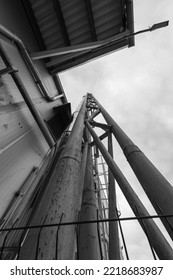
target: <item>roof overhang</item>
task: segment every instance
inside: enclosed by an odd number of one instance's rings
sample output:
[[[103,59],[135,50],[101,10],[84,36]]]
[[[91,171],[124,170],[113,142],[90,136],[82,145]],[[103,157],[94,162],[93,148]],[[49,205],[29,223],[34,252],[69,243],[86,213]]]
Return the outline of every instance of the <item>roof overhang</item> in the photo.
[[[70,68],[81,64],[111,52],[119,50],[125,47],[129,47],[134,46],[134,36],[132,36],[134,29],[133,0],[64,0],[51,0],[47,1],[43,0],[21,0],[24,6],[28,17],[30,18],[30,22],[37,38],[42,46],[41,51],[32,53],[31,54],[32,59],[36,60],[40,59],[44,60],[46,66],[52,75]]]

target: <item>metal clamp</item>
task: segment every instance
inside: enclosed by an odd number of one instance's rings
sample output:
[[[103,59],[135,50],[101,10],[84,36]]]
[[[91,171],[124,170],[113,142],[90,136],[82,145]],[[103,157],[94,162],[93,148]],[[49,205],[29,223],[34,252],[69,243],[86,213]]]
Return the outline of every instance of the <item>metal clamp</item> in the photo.
[[[10,67],[6,67],[6,68],[0,70],[0,79],[3,75],[10,74],[16,72],[17,72],[19,71],[15,68],[11,66]]]

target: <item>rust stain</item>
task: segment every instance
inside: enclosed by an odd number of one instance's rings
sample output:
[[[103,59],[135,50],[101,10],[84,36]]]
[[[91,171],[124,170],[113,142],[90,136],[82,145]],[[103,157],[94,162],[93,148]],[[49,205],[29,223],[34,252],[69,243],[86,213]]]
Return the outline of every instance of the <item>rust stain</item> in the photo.
[[[8,124],[3,124],[3,126],[7,131],[8,127]]]

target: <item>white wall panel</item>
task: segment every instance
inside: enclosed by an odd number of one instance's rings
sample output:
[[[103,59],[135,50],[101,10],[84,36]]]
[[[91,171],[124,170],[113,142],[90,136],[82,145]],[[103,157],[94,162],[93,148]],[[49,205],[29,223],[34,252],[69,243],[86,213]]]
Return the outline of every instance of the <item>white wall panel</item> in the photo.
[[[0,98],[0,217],[1,217],[12,199],[13,199],[17,190],[19,190],[22,185],[34,166],[38,166],[42,163],[43,159],[49,148],[35,120],[26,105],[10,74],[7,74],[1,77]],[[19,70],[19,74],[34,104],[40,112],[43,119],[49,118],[52,114],[52,107],[61,103],[60,100],[52,103],[45,100],[42,96],[21,56],[16,46],[9,41],[1,39],[1,42],[13,66]],[[3,69],[5,66],[1,58],[0,61],[0,69]],[[48,89],[55,94],[56,88],[52,86]],[[44,78],[50,81],[45,72],[43,76]],[[42,68],[40,68],[40,75],[42,72]]]

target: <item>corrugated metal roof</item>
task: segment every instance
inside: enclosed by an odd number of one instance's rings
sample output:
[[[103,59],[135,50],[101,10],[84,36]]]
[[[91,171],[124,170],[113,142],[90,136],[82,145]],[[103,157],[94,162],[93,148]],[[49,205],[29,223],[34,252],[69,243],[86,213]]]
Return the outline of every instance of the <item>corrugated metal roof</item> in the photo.
[[[127,17],[133,17],[132,10],[128,14],[128,4],[132,5],[132,0],[59,0],[29,0],[35,17],[45,43],[47,50],[50,50],[67,46],[75,46],[80,44],[105,40],[129,30],[128,21]],[[62,61],[63,55],[50,59],[56,61],[56,63],[49,67],[50,72],[56,72],[56,69],[61,72],[61,68],[58,63],[58,57]],[[69,56],[73,58],[73,66],[79,63],[74,54]],[[124,45],[129,46],[129,41],[124,39]],[[89,55],[86,60],[83,56],[83,61],[89,60]],[[115,49],[117,49],[117,45],[115,43]],[[63,70],[67,68],[63,65]],[[78,50],[75,54],[79,55]],[[67,67],[71,67],[69,63]],[[96,51],[94,56],[97,56]]]
[[[42,0],[30,0],[31,5],[39,27],[47,49],[55,48],[56,47],[65,46],[62,33],[61,32],[57,17],[53,6],[52,1]]]
[[[98,39],[101,40],[108,38],[117,34],[123,31],[123,26],[121,6],[121,1],[116,1],[112,0],[102,1],[91,0],[93,13],[97,35]]]
[[[62,9],[63,15],[66,25],[70,40],[72,46],[73,45],[79,44],[81,43],[91,41],[90,31],[85,6],[85,1],[82,1],[75,0],[71,1],[60,1],[60,2]]]

